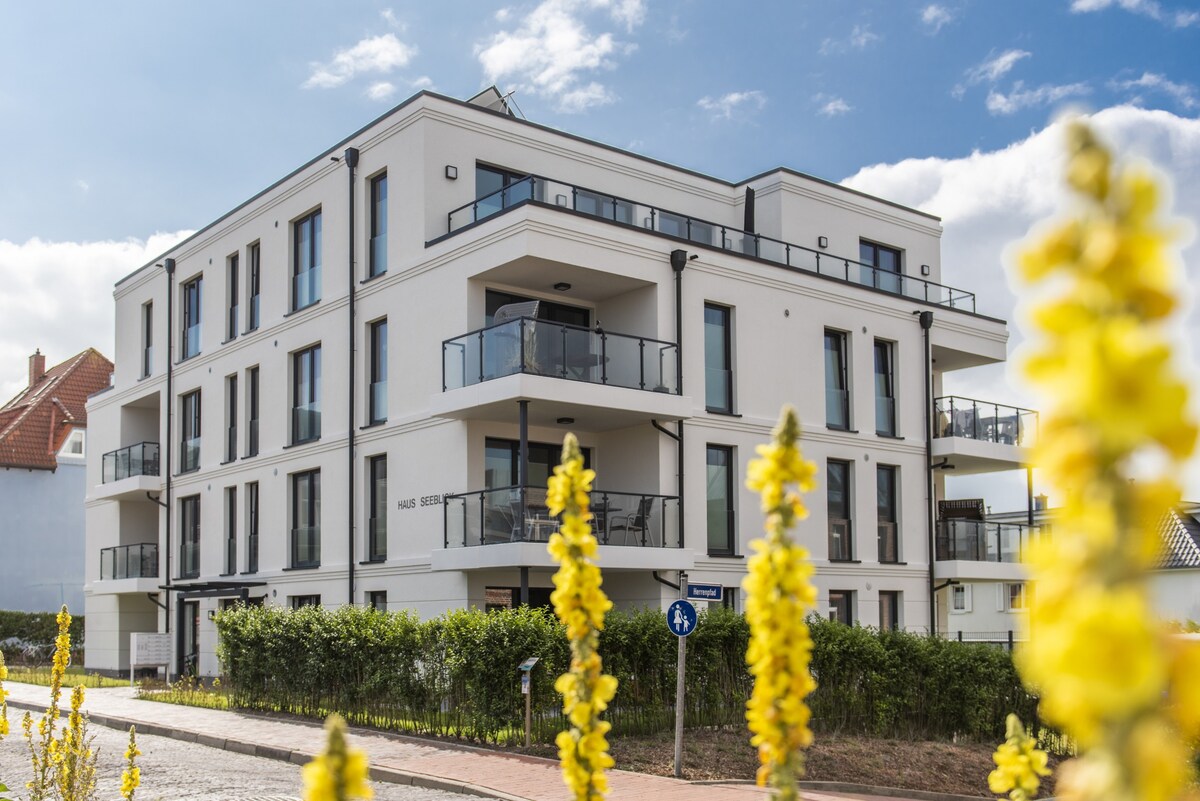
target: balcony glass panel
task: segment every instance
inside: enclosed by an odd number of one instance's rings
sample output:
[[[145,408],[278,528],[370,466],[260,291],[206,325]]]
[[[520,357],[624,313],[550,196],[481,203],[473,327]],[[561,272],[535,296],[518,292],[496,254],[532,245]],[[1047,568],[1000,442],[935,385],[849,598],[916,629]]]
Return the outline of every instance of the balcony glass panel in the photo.
[[[1026,548],[1040,535],[1040,528],[1021,524],[971,520],[950,520],[939,521],[936,542],[936,560],[981,561],[1003,563],[1015,563],[1021,561]]]
[[[291,542],[292,546],[291,561],[291,567],[315,567],[320,565],[320,527],[304,527],[302,528],[293,528],[291,532]]]
[[[372,276],[380,274],[386,271],[387,267],[387,233],[372,237],[370,241],[370,273]]]
[[[132,578],[158,578],[158,543],[141,543],[101,549],[101,563],[100,580],[110,580]]]
[[[829,523],[829,560],[834,561],[844,561],[852,559],[851,534],[851,524],[849,520],[830,518]]]
[[[181,444],[182,449],[181,462],[181,470],[185,472],[198,469],[200,461],[200,457],[201,437],[192,438],[184,440]]]
[[[159,454],[159,443],[143,442],[103,454],[102,460],[102,483],[117,481],[134,476],[156,476],[160,475]]]
[[[180,566],[180,578],[194,578],[199,576],[199,542],[195,540],[186,540],[181,543]]]
[[[196,324],[189,326],[185,329],[184,351],[183,358],[188,358],[196,355],[200,352],[201,330],[200,322]]]
[[[247,561],[246,568],[246,572],[255,572],[258,570],[259,538],[257,534],[251,534],[247,536],[247,553],[246,557]]]
[[[891,436],[895,436],[895,399],[881,396],[876,396],[876,432],[880,434]]]
[[[826,403],[827,425],[836,428],[845,429],[849,428],[848,411],[848,391],[839,389],[826,389]]]
[[[1036,440],[1039,416],[1037,411],[955,396],[948,396],[935,399],[934,437],[959,437],[997,443],[1027,447],[1032,446]]]
[[[297,443],[309,441],[318,438],[321,432],[321,414],[319,402],[313,402],[295,407],[292,411],[293,415],[293,442]]]
[[[382,561],[386,559],[387,555],[387,518],[369,518],[368,533],[368,559],[372,561]]]
[[[894,563],[898,561],[897,528],[895,522],[878,522],[878,558],[880,563]]]
[[[370,383],[370,418],[371,422],[379,422],[387,419],[388,406],[388,382],[385,380]]]
[[[300,310],[316,302],[320,297],[321,266],[316,266],[292,276],[293,286],[294,310]]]

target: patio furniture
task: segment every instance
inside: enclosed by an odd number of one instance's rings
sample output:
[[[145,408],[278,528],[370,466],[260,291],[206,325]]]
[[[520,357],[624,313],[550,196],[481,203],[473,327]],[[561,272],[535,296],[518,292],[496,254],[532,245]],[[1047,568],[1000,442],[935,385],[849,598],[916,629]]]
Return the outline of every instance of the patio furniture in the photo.
[[[629,545],[629,535],[634,535],[634,544],[645,544],[654,545],[653,541],[647,542],[648,533],[652,539],[652,534],[649,530],[650,520],[653,504],[655,499],[651,497],[642,497],[639,501],[637,511],[621,516],[614,516],[611,520],[607,531],[608,541],[612,541],[616,532],[620,531],[624,533],[624,544]]]

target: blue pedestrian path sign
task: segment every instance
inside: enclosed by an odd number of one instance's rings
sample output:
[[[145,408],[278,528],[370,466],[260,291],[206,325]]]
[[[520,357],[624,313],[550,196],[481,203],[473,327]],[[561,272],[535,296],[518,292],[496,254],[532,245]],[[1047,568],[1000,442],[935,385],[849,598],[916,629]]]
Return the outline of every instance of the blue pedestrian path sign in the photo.
[[[680,637],[686,637],[694,630],[697,622],[697,614],[694,606],[686,600],[675,600],[667,610],[667,624],[672,633]]]

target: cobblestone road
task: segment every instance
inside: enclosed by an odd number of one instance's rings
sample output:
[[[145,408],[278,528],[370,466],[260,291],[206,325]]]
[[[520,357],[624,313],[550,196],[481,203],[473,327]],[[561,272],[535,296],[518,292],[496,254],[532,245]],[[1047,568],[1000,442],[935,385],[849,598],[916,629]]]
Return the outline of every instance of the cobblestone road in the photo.
[[[142,770],[142,785],[137,794],[138,801],[280,801],[300,798],[302,788],[300,767],[279,761],[245,755],[162,737],[138,735],[138,744],[144,755],[138,759]],[[127,733],[92,724],[89,728],[99,749],[99,779],[98,798],[106,801],[119,798],[121,763],[127,740]],[[12,735],[0,742],[0,782],[12,787],[11,798],[26,798],[24,784],[30,775],[27,746],[20,732],[20,710],[9,709]],[[479,798],[417,787],[374,782],[375,798],[384,801],[478,801]]]

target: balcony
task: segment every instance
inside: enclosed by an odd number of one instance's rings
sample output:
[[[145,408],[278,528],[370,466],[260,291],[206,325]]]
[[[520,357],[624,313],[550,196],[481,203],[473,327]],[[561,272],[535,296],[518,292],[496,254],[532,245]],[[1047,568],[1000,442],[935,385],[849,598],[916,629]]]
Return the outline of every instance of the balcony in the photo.
[[[940,563],[936,571],[939,578],[969,578],[1007,580],[1020,580],[1025,572],[1021,562],[1028,547],[1040,536],[1041,529],[1022,524],[959,519],[942,519],[938,524],[935,541],[935,560]]]
[[[152,542],[101,548],[99,581],[90,585],[89,590],[93,595],[143,594],[157,592],[159,569],[159,557],[158,544]]]
[[[932,452],[933,458],[947,460],[946,469],[959,474],[969,474],[1016,469],[1026,466],[1029,460],[1028,448],[1032,446],[1037,436],[1038,412],[1027,409],[955,396],[948,396],[935,399]]]
[[[151,442],[143,442],[106,453],[102,456],[102,484],[94,489],[91,495],[92,499],[119,500],[147,500],[145,493],[159,491],[161,487],[160,472],[159,443]]]
[[[546,488],[512,486],[445,496],[445,550],[434,553],[434,570],[458,570],[503,567],[554,567],[545,545],[559,525],[559,519],[551,515],[545,504]],[[691,552],[680,549],[679,506],[678,497],[644,493],[613,492],[598,489],[591,492],[592,527],[602,549],[600,558],[606,569],[683,569],[692,564]]]
[[[618,225],[655,232],[677,239],[819,275],[832,279],[927,303],[975,313],[975,294],[913,276],[884,270],[868,264],[645,204],[540,176],[531,175],[447,213],[447,237],[470,226],[523,205],[531,204],[580,213]]]

